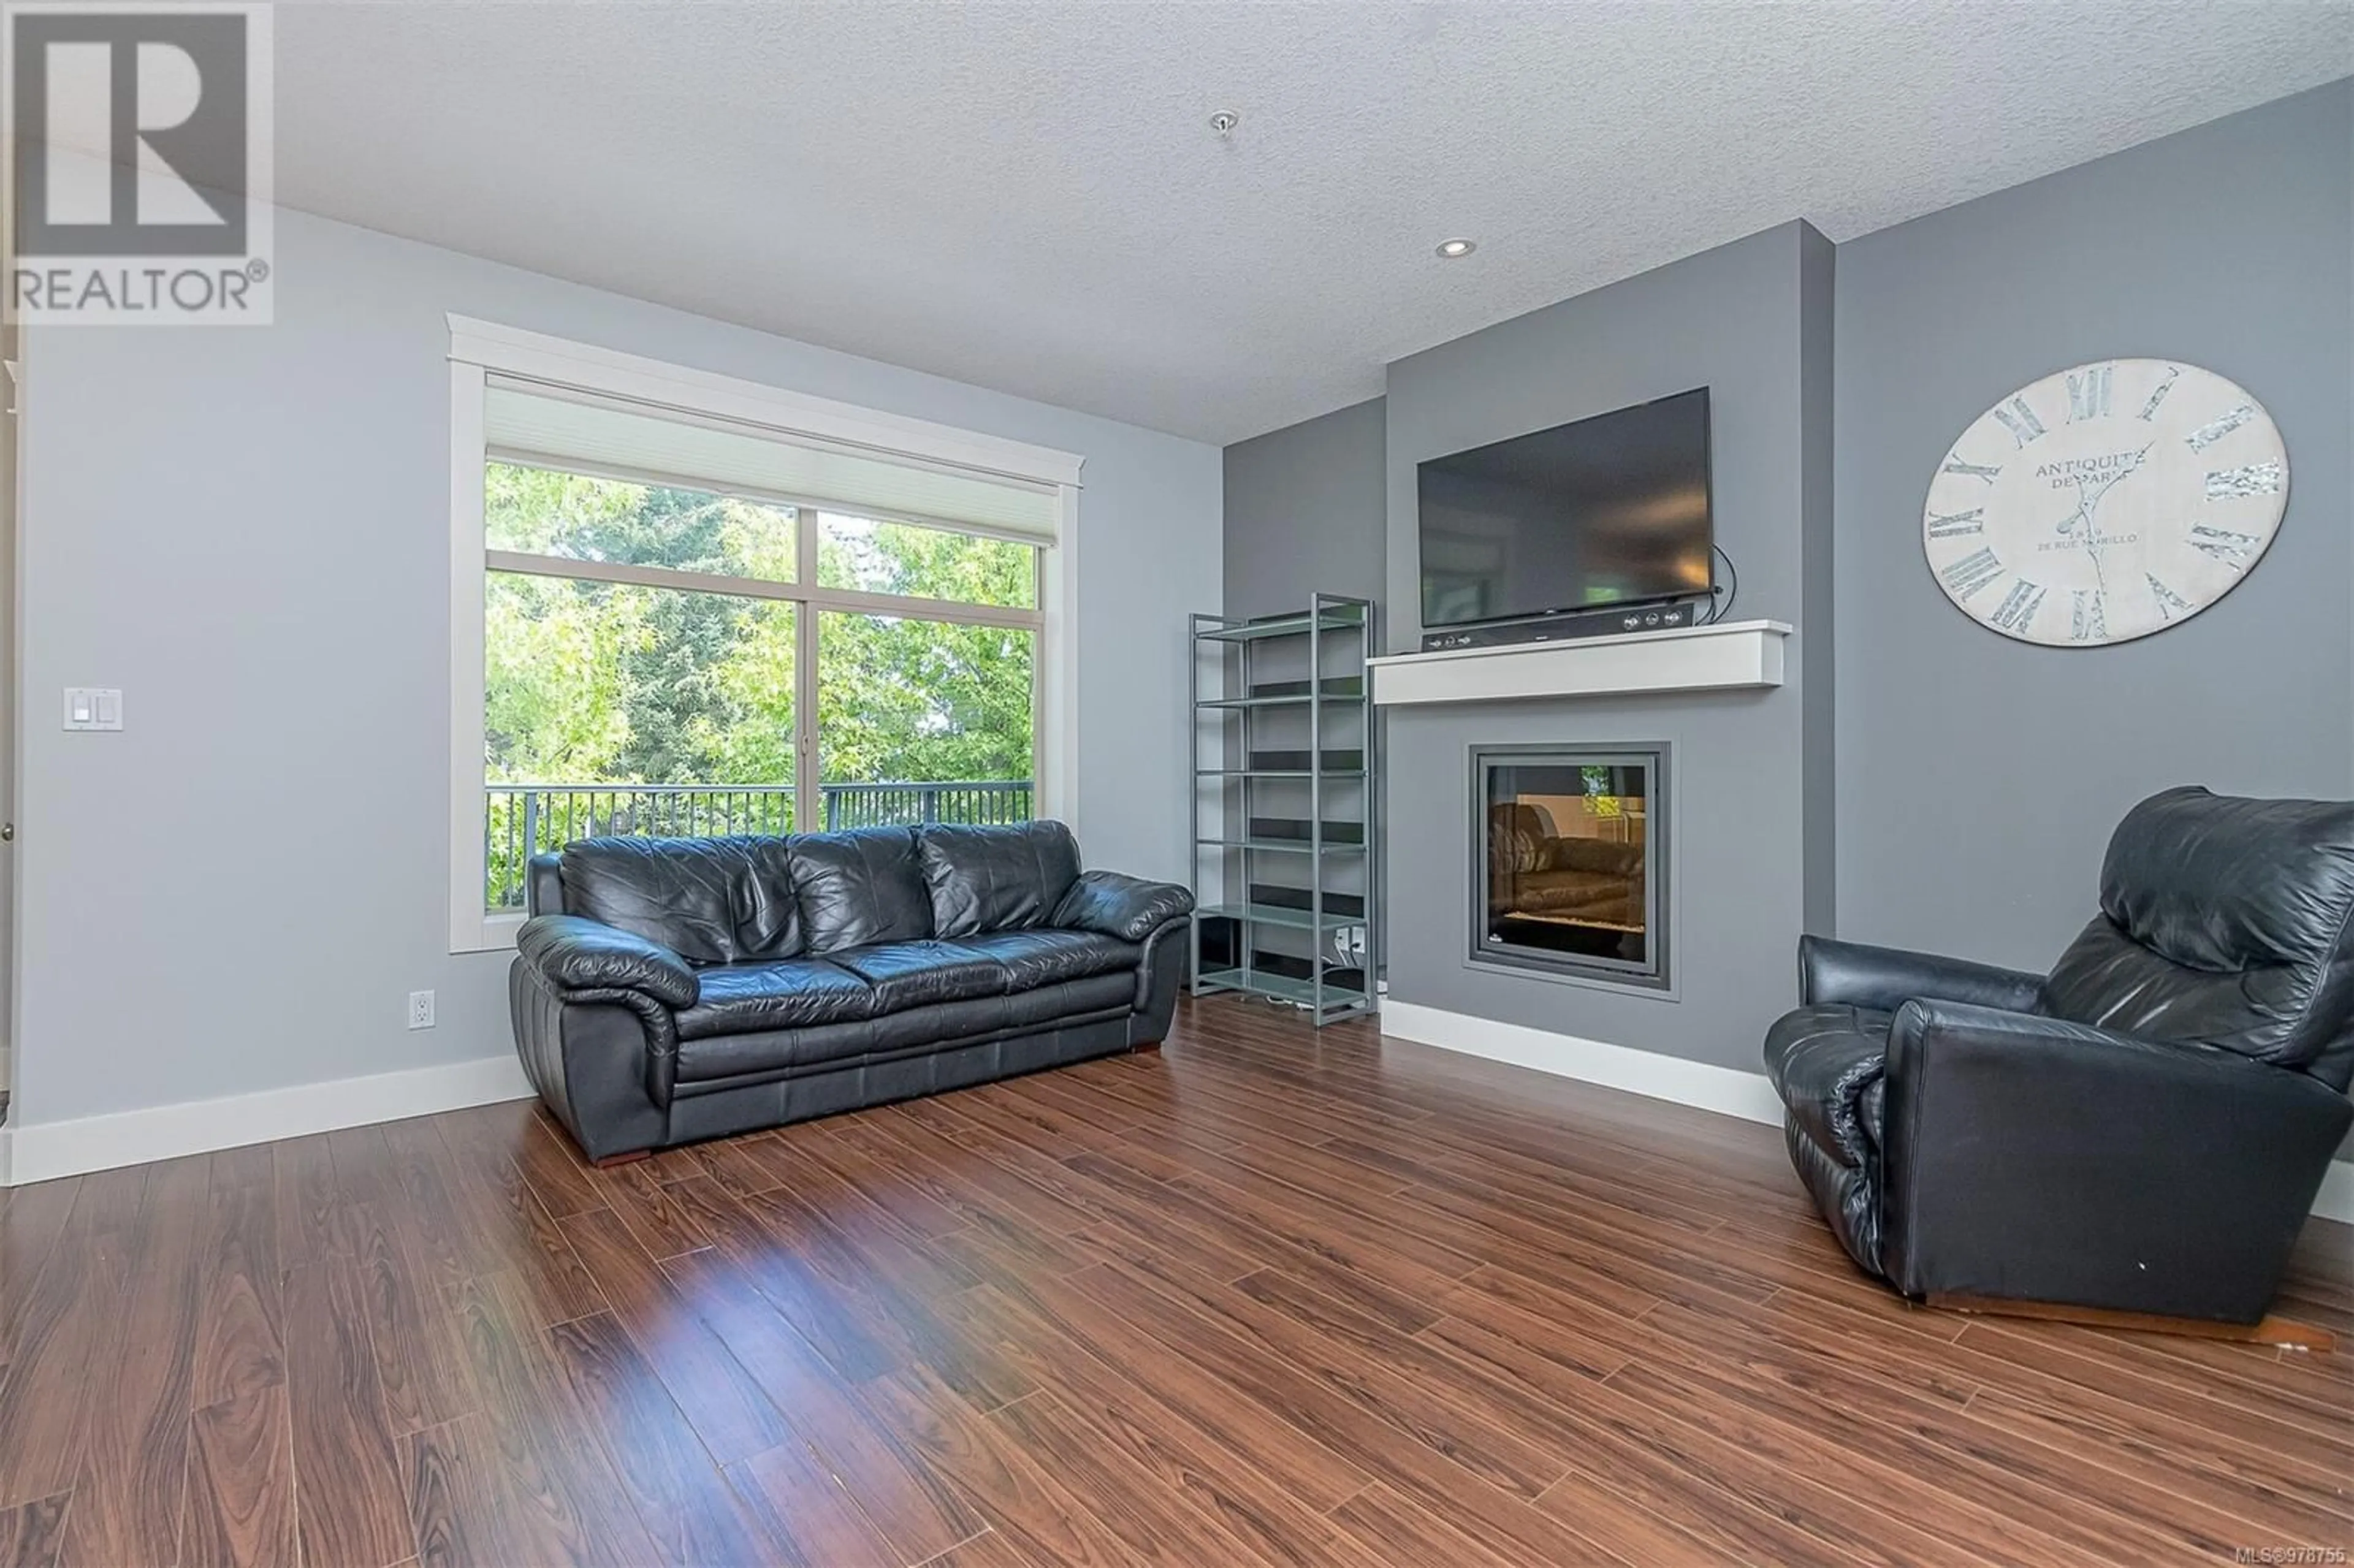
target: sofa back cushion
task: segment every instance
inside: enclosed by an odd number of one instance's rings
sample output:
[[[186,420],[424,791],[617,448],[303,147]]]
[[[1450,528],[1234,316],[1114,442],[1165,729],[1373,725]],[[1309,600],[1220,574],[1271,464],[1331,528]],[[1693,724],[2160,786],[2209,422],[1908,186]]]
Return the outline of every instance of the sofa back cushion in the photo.
[[[917,855],[916,830],[907,827],[877,827],[801,836],[790,841],[792,879],[807,951],[822,954],[873,943],[921,939],[933,936],[931,901]]]
[[[1044,925],[1080,874],[1079,851],[1068,829],[1059,821],[1043,821],[1019,824],[981,826],[928,825],[917,830],[918,858],[928,895],[935,933],[943,938],[987,932],[1033,929]]]
[[[2205,1042],[2283,1065],[2306,1067],[2343,1088],[2354,1062],[2354,802],[2231,798],[2188,787],[2162,792],[2133,809],[2115,832],[2104,863],[2100,913],[2064,954],[2044,984],[2045,1006],[2056,1016],[2151,1038]]]
[[[614,837],[579,841],[564,848],[559,862],[566,910],[662,943],[692,963],[704,965],[793,957],[803,950],[801,922],[790,875],[789,840],[778,837],[741,836],[679,839]]]

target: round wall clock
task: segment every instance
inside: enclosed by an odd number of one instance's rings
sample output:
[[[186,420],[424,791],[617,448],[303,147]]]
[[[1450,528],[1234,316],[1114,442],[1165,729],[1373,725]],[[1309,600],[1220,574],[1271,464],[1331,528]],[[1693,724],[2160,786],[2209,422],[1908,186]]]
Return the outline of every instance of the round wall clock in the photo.
[[[2196,615],[2236,586],[2268,548],[2284,514],[2288,482],[2285,445],[2273,421],[2253,397],[2230,380],[2192,366],[2162,360],[2124,359],[2083,365],[2037,380],[1989,409],[1962,433],[1931,481],[1923,524],[1927,563],[1952,603],[1983,625],[2015,639],[2052,646],[2093,646],[2140,638]]]

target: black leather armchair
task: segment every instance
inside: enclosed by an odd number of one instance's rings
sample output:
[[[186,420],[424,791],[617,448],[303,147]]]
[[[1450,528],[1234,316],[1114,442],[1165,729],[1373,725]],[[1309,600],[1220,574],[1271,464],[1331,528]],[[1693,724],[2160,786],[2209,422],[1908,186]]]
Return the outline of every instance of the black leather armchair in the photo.
[[[1808,936],[1799,946],[1801,1006],[1775,1023],[1764,1047],[1769,1076],[1787,1106],[1786,1136],[1795,1166],[1845,1248],[1861,1266],[1914,1298],[2255,1324],[2264,1316],[2311,1202],[2354,1114],[2354,803],[2234,799],[2185,787],[2142,801],[2114,833],[2104,864],[2100,911],[2047,976]]]
[[[977,1083],[1159,1043],[1170,1028],[1185,956],[1186,889],[1080,866],[1077,846],[1060,822],[1012,825],[892,827],[790,837],[584,840],[534,861],[509,990],[517,1051],[540,1097],[593,1160],[622,1160],[659,1148]]]

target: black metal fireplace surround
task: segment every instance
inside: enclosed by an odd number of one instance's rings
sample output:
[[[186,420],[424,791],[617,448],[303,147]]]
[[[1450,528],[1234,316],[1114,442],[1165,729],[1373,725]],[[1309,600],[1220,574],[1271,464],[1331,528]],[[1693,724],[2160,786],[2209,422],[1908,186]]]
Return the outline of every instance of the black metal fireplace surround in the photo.
[[[1470,952],[1473,961],[1543,974],[1659,990],[1669,985],[1667,848],[1668,747],[1663,745],[1481,747],[1471,749],[1473,887]]]

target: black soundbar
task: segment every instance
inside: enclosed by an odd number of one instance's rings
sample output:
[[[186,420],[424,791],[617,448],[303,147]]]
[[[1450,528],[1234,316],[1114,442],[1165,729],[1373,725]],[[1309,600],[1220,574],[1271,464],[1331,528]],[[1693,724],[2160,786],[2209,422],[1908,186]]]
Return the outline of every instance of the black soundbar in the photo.
[[[1426,631],[1421,638],[1422,652],[1479,648],[1683,629],[1698,624],[1698,614],[1711,600],[1705,597],[1676,601],[1560,613],[1522,620],[1491,623]]]

